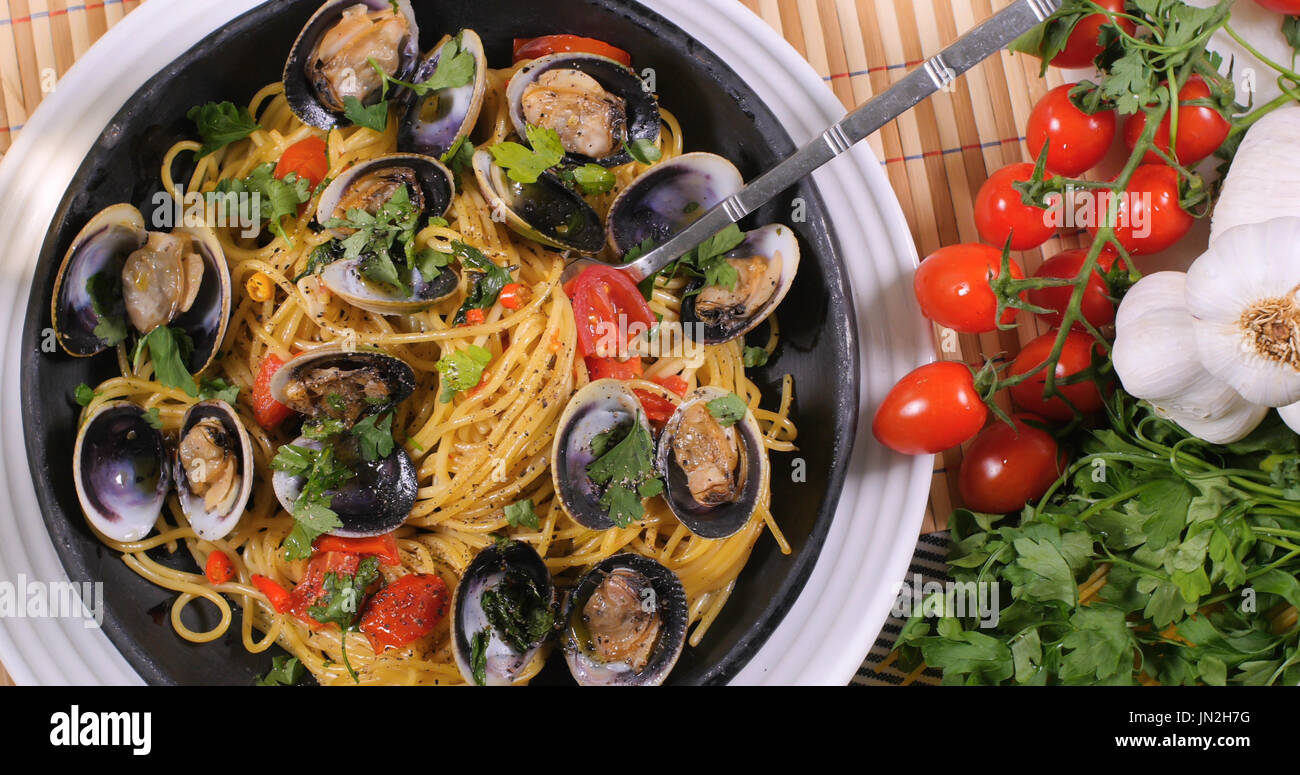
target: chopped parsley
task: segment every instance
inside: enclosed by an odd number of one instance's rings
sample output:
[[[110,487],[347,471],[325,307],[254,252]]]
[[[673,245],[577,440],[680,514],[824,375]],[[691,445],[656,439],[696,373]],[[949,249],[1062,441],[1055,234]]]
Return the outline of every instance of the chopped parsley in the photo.
[[[542,641],[554,626],[555,614],[533,578],[526,572],[516,567],[510,567],[495,587],[484,591],[481,597],[481,605],[487,619],[502,641],[516,654],[521,654]]]
[[[739,280],[739,275],[736,269],[728,263],[724,255],[744,242],[745,235],[734,222],[687,253],[675,263],[673,272],[684,269],[691,274],[704,277],[704,286],[723,286],[734,290]]]
[[[378,73],[383,83],[380,102],[366,107],[357,97],[346,97],[344,101],[345,117],[354,124],[382,132],[387,129],[389,106],[388,94],[393,85],[408,88],[420,98],[439,90],[464,86],[473,82],[476,72],[476,62],[472,53],[462,48],[460,35],[446,42],[440,53],[435,71],[425,82],[409,83],[391,76],[372,58],[368,60],[369,65]]]
[[[88,278],[86,284],[86,291],[91,301],[94,312],[99,321],[93,330],[94,335],[102,342],[110,347],[115,346],[125,340],[128,334],[127,324],[120,311],[122,307],[122,295],[120,278],[109,273],[99,272]]]
[[[287,560],[306,559],[311,555],[313,542],[317,537],[343,526],[337,515],[331,508],[332,498],[328,491],[336,489],[356,474],[336,460],[332,446],[324,445],[318,450],[303,446],[288,444],[280,447],[271,463],[272,469],[305,479],[301,491],[290,510],[296,524],[284,542]]]
[[[492,262],[478,250],[460,241],[454,241],[452,245],[454,254],[472,275],[470,292],[452,320],[455,325],[465,324],[470,309],[490,309],[496,302],[501,291],[511,280],[510,271]]]
[[[471,170],[475,148],[466,136],[462,136],[441,156],[440,161],[451,169],[456,175]]]
[[[379,579],[379,560],[374,557],[365,557],[360,562],[354,575],[327,573],[322,586],[323,593],[308,610],[308,615],[321,624],[337,624],[341,632],[341,647],[343,664],[354,681],[359,683],[359,676],[349,663],[346,648],[347,633],[357,631],[362,601],[366,590]]]
[[[541,174],[560,163],[564,157],[564,151],[558,134],[555,130],[528,125],[525,129],[529,146],[525,146],[514,142],[504,142],[488,148],[497,164],[506,171],[510,179],[520,183],[529,184],[536,183]]]
[[[729,427],[744,418],[748,410],[746,403],[735,393],[728,394],[708,402],[707,407],[710,413],[722,427]]]
[[[310,180],[289,172],[283,179],[275,177],[276,163],[269,162],[259,166],[243,179],[226,179],[219,182],[216,191],[208,195],[219,207],[236,206],[240,208],[242,217],[267,225],[272,234],[283,238],[292,246],[292,241],[284,230],[283,220],[286,216],[296,217],[300,206],[310,201],[313,191]],[[240,194],[257,195],[257,206],[253,209],[251,197],[241,197]]]
[[[305,675],[306,671],[305,667],[297,657],[281,655],[273,658],[271,668],[266,675],[255,682],[255,686],[288,686],[297,684]]]
[[[486,685],[486,651],[490,638],[490,631],[487,627],[473,634],[471,641],[471,655],[470,659],[472,679],[476,685],[481,686]]]
[[[399,186],[375,214],[356,208],[348,210],[345,218],[331,218],[323,225],[330,229],[344,228],[353,230],[353,234],[337,242],[342,251],[338,258],[349,259],[361,258],[361,274],[371,281],[391,287],[406,295],[411,295],[411,267],[418,267],[423,277],[433,277],[446,262],[436,251],[428,250],[416,254],[415,237],[423,214],[412,204],[407,186]]]
[[[526,499],[506,506],[504,510],[507,523],[514,527],[524,526],[537,530],[540,526],[539,516],[535,513],[532,499]]]
[[[145,412],[144,417],[147,423],[153,428],[157,430],[162,430],[163,426],[160,414],[160,407],[152,407]]]
[[[759,347],[753,347],[745,346],[743,354],[743,365],[747,368],[761,367],[767,364],[770,356],[766,349]]]
[[[394,442],[391,428],[393,416],[390,412],[382,415],[370,415],[357,422],[349,432],[358,439],[363,458],[368,461],[374,461],[386,458],[394,450]]]
[[[443,384],[440,399],[440,403],[450,403],[456,393],[472,389],[478,385],[482,378],[485,369],[492,359],[491,351],[476,345],[469,345],[466,349],[454,351],[443,357],[435,364],[443,379]]]
[[[389,102],[384,100],[370,106],[365,106],[356,96],[346,96],[344,100],[344,117],[354,125],[371,129],[377,132],[386,132],[389,116]]]
[[[561,180],[588,196],[605,194],[612,190],[616,182],[615,176],[607,169],[598,164],[590,163],[583,166],[563,169],[560,173]]]
[[[231,384],[223,378],[210,379],[204,378],[200,381],[199,396],[200,400],[221,400],[232,406],[236,405],[240,390],[239,386]]]
[[[624,143],[624,149],[638,162],[642,164],[649,165],[657,161],[662,157],[662,153],[653,141],[644,138],[635,140],[630,143]]]
[[[77,403],[83,407],[88,406],[98,394],[98,393],[85,383],[80,383],[75,390],[75,399]]]
[[[188,370],[185,362],[193,352],[193,341],[183,329],[159,326],[138,340],[135,348],[133,360],[133,370],[138,372],[143,361],[144,351],[148,350],[150,359],[153,365],[155,378],[162,385],[179,389],[192,397],[198,397],[198,389],[193,376]]]
[[[596,458],[585,470],[593,482],[606,488],[599,502],[606,510],[614,524],[621,528],[641,519],[645,515],[642,500],[662,493],[664,483],[656,475],[654,464],[654,445],[651,436],[641,421],[641,415],[639,411],[630,427],[598,435],[593,441],[592,451]]]
[[[246,138],[255,131],[261,128],[246,108],[237,106],[230,102],[210,103],[192,108],[186,115],[196,126],[203,145],[197,155],[200,159],[230,144]]]

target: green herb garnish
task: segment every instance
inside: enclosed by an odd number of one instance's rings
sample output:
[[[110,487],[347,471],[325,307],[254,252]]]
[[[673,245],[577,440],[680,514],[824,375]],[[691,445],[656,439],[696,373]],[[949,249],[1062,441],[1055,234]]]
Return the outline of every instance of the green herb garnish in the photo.
[[[394,444],[391,427],[393,416],[390,412],[382,415],[370,415],[357,422],[351,430],[352,435],[358,439],[363,458],[368,461],[375,461],[383,459],[393,452]]]
[[[625,150],[638,162],[642,164],[649,165],[657,161],[662,157],[662,153],[653,141],[644,138],[635,140],[630,143],[624,143]]]
[[[88,406],[98,394],[89,385],[82,383],[77,386],[75,390],[75,399],[77,403],[83,407]]]
[[[727,395],[708,401],[707,406],[710,413],[722,427],[729,427],[744,418],[748,410],[746,403],[736,393],[728,393]]]
[[[442,376],[442,390],[440,396],[440,403],[450,403],[456,393],[472,389],[478,385],[485,369],[492,359],[491,351],[476,345],[470,345],[462,350],[456,350],[441,358],[435,365]]]
[[[187,114],[188,119],[195,123],[202,142],[202,147],[198,153],[200,159],[230,144],[246,138],[255,131],[261,128],[245,107],[239,107],[230,102],[210,103],[192,108]]]
[[[212,379],[204,378],[200,380],[199,396],[200,400],[221,400],[232,406],[236,405],[240,390],[239,386],[231,384],[223,378],[216,378]]]
[[[472,309],[490,309],[496,302],[501,291],[511,280],[510,271],[492,262],[478,250],[460,241],[454,241],[452,245],[454,253],[464,268],[473,274],[470,292],[452,320],[456,326],[466,323],[468,311]]]
[[[122,303],[121,277],[105,272],[99,272],[88,278],[86,284],[86,290],[91,301],[93,310],[99,320],[93,331],[94,335],[107,346],[112,347],[126,340],[129,332],[126,321],[121,313]]]
[[[272,666],[266,675],[260,678],[255,682],[255,686],[288,686],[295,685],[306,675],[306,668],[297,657],[280,655],[272,658]]]
[[[535,513],[532,499],[526,499],[506,506],[504,511],[507,522],[514,527],[524,526],[537,530],[540,526],[539,516]]]
[[[769,359],[769,354],[765,348],[745,346],[743,353],[743,365],[748,368],[760,367],[766,365]]]
[[[193,376],[188,370],[185,363],[193,351],[192,339],[182,329],[159,326],[137,341],[133,361],[133,369],[138,372],[143,362],[144,351],[148,350],[150,359],[153,365],[155,378],[164,386],[180,389],[193,398],[198,396],[198,389]]]
[[[335,458],[332,445],[324,444],[319,450],[309,447],[289,444],[280,447],[271,463],[272,469],[305,479],[299,495],[290,510],[296,524],[284,542],[287,559],[307,559],[312,553],[312,542],[321,535],[342,527],[342,522],[331,508],[332,498],[328,491],[335,490],[356,475]]]
[[[489,148],[497,165],[507,172],[510,179],[520,183],[529,184],[536,183],[541,174],[560,163],[564,157],[564,151],[558,133],[553,129],[530,126],[525,127],[529,147],[513,142],[504,142]]]
[[[642,415],[639,411],[636,418],[629,427],[617,430],[623,436],[616,441],[612,433],[600,434],[593,442],[593,454],[596,458],[586,469],[588,476],[598,485],[606,488],[599,502],[605,509],[616,526],[624,527],[644,517],[643,500],[659,494],[663,489],[663,483],[656,475],[654,464],[654,446],[652,438],[641,420]]]
[[[275,176],[275,164],[269,162],[256,168],[244,179],[227,179],[219,182],[216,191],[207,196],[220,208],[232,205],[241,207],[240,217],[267,225],[271,233],[284,239],[292,246],[292,241],[283,228],[283,218],[288,217],[297,217],[299,207],[309,201],[313,194],[310,181],[291,172],[282,179]],[[257,194],[257,205],[254,209],[251,196],[240,196]]]
[[[484,591],[481,597],[481,603],[485,616],[500,639],[516,654],[521,654],[542,641],[555,625],[555,615],[536,583],[524,570],[514,567],[506,571],[497,585]]]

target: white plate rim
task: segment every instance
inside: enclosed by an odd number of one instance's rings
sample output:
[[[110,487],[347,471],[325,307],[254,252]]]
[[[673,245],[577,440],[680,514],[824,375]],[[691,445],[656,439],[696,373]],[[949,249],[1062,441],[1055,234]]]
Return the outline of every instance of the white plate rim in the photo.
[[[822,550],[802,593],[771,636],[731,682],[741,684],[846,684],[871,647],[895,600],[895,587],[910,561],[928,497],[932,459],[899,457],[877,444],[868,432],[874,408],[898,377],[932,357],[930,337],[907,288],[918,258],[906,220],[878,160],[864,143],[815,175],[842,248],[858,316],[861,382],[859,427],[841,499]],[[10,331],[21,331],[37,255],[58,205],[87,151],[127,99],[151,77],[221,25],[260,4],[263,0],[226,0],[219,4],[174,0],[150,0],[113,27],[68,72],[27,123],[0,166],[0,202],[23,202],[23,207],[0,208],[0,232],[9,235],[8,256],[0,270],[0,319],[7,316]],[[669,19],[713,51],[751,85],[798,144],[807,141],[845,113],[842,105],[809,64],[775,31],[736,0],[645,0],[644,5]],[[67,576],[44,525],[29,474],[23,440],[18,366],[26,353],[20,336],[9,336],[0,344],[0,445],[8,461],[0,471],[0,510],[13,518],[0,521],[0,579],[67,580]],[[81,619],[0,618],[0,661],[18,684],[134,684],[142,681],[101,630],[86,627]]]

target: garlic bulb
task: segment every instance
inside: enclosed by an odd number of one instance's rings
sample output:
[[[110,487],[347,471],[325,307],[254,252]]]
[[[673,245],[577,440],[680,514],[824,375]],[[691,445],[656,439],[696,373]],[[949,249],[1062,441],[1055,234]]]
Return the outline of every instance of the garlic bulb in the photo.
[[[1300,105],[1291,105],[1277,110],[1267,115],[1250,128],[1235,156],[1212,217],[1210,244],[1214,245],[1225,233],[1236,226],[1261,223],[1280,217],[1300,215],[1296,197],[1300,187],[1300,157],[1295,153],[1300,146]]]
[[[1151,403],[1159,415],[1171,420],[1196,437],[1215,443],[1229,443],[1245,437],[1263,420],[1268,408],[1245,401],[1230,385],[1212,375],[1201,363],[1193,329],[1193,319],[1186,306],[1186,275],[1178,272],[1159,272],[1145,277],[1132,287],[1122,301],[1116,315],[1116,337],[1111,353],[1115,370],[1127,392]]]
[[[1263,224],[1239,226],[1225,232],[1192,265],[1186,276],[1186,301],[1202,363],[1208,371],[1233,387],[1245,400],[1267,406],[1283,406],[1300,400],[1300,218],[1278,218]]]

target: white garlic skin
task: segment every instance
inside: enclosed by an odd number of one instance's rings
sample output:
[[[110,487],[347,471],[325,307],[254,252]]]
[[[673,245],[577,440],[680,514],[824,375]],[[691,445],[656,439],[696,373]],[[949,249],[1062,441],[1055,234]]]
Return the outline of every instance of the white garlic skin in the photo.
[[[1277,218],[1300,214],[1296,199],[1300,186],[1300,157],[1295,153],[1300,147],[1300,105],[1291,105],[1276,110],[1258,121],[1248,132],[1237,151],[1212,215],[1210,244],[1214,245],[1227,231],[1241,225],[1263,223]]]

